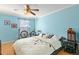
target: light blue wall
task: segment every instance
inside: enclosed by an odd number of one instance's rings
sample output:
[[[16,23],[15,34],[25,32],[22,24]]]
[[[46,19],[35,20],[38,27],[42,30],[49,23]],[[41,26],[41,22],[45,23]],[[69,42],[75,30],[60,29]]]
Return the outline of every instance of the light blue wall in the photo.
[[[29,21],[29,26],[30,24],[29,32],[35,31],[35,18],[30,18],[28,19]]]
[[[13,41],[17,39],[18,37],[18,27],[14,29],[10,27],[12,26],[10,25],[4,25],[4,20],[6,20],[6,19],[11,21],[11,23],[16,23],[18,26],[18,22],[17,17],[13,16],[0,14],[0,40],[3,41]]]
[[[77,35],[77,39],[79,40],[79,5],[75,5],[75,6],[65,9],[61,11],[57,12],[53,14],[48,15],[40,18],[36,21],[36,30],[42,30],[42,32],[47,33],[54,34],[58,36],[62,36],[67,37],[66,34],[67,29],[70,27],[71,27],[76,31]]]
[[[3,42],[10,41],[14,41],[18,39],[18,35],[19,31],[18,33],[19,25],[19,18],[18,17],[5,14],[2,14],[1,12],[0,17],[0,40]],[[4,20],[6,20],[7,19],[11,21],[11,23],[16,23],[17,24],[17,28],[11,28],[11,25],[4,25]],[[34,22],[35,22],[33,17],[33,21],[32,18],[29,19],[31,20],[27,19],[30,21],[29,24],[31,26],[30,31],[35,30],[35,26]]]

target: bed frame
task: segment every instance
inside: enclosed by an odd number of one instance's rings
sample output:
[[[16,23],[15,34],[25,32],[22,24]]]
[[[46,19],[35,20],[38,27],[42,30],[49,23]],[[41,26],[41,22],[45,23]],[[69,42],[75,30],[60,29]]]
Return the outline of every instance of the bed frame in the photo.
[[[51,53],[50,55],[57,55],[63,48],[61,46],[60,48]]]

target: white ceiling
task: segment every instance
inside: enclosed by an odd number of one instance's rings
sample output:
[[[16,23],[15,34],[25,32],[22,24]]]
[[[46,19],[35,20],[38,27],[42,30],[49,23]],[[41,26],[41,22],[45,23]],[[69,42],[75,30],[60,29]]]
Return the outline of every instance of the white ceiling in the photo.
[[[72,6],[71,4],[30,4],[30,7],[33,8],[39,9],[39,12],[34,12],[38,15],[36,16],[41,16],[46,15],[52,12],[58,11],[58,10]],[[0,10],[1,12],[4,11],[2,12],[14,15],[19,15],[27,17],[26,16],[28,15],[25,15],[22,9],[24,9],[24,5],[26,4],[3,4],[5,5],[0,5]],[[18,11],[14,11],[14,9],[20,9]],[[32,16],[34,15],[29,15]]]

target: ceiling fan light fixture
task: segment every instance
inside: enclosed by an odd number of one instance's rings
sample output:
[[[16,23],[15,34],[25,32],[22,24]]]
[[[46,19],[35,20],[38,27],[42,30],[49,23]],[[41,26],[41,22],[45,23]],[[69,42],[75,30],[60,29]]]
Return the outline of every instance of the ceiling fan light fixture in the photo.
[[[30,15],[31,14],[35,16],[36,14],[32,11],[39,11],[39,9],[30,9],[32,8],[28,5],[24,5],[24,9],[23,10],[25,15],[29,15],[28,14]],[[15,9],[15,11],[18,11],[18,9]]]

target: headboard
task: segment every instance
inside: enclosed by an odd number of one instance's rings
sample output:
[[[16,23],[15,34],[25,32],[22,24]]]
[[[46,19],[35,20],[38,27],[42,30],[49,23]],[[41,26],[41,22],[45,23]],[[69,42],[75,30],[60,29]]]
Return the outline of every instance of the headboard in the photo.
[[[1,54],[1,39],[0,41],[0,56]]]

